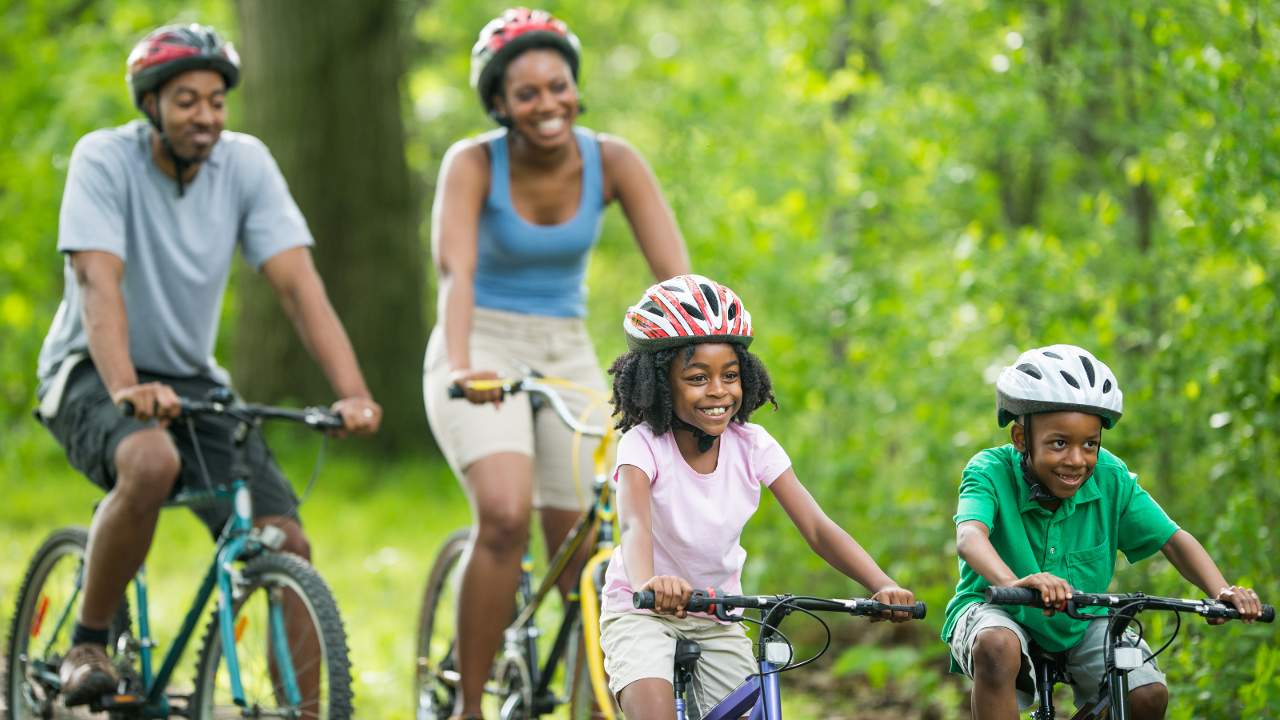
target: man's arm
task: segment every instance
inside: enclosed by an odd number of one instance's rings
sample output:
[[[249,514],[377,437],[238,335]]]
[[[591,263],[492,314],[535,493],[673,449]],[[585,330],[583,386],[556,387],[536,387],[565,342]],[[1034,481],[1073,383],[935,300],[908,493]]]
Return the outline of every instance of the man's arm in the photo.
[[[128,401],[133,405],[135,418],[146,420],[156,417],[175,417],[180,407],[178,396],[169,386],[156,382],[139,385],[136,370],[132,362],[129,346],[128,320],[121,287],[124,271],[124,262],[114,254],[103,251],[80,251],[71,253],[69,257],[82,300],[81,310],[91,359],[113,401],[118,404]]]
[[[342,324],[330,303],[308,248],[295,247],[276,254],[262,265],[262,271],[275,292],[304,345],[321,368],[338,398],[331,408],[341,415],[348,431],[371,434],[378,429],[382,413],[381,407],[372,399],[361,372],[353,348]]]
[[[1040,591],[1045,608],[1044,614],[1050,615],[1056,610],[1063,610],[1072,590],[1070,584],[1064,579],[1047,572],[1036,573],[1020,578],[1004,561],[990,541],[990,528],[979,520],[966,520],[957,525],[956,549],[959,557],[993,586],[1011,586],[1031,588]]]

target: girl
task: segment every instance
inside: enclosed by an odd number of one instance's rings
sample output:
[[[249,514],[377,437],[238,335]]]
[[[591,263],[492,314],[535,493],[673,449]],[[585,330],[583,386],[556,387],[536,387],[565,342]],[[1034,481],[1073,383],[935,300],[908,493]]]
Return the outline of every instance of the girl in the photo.
[[[776,406],[766,368],[747,349],[753,337],[750,315],[732,290],[699,275],[685,275],[654,285],[627,312],[624,325],[630,350],[613,363],[613,402],[624,434],[618,444],[616,472],[621,539],[607,569],[601,622],[602,644],[611,687],[628,719],[674,718],[672,669],[677,638],[699,641],[704,661],[699,663],[690,698],[698,718],[755,671],[751,642],[739,623],[723,624],[709,616],[684,612],[692,589],[713,587],[727,594],[741,594],[741,572],[746,554],[740,543],[741,530],[758,506],[761,486],[768,486],[815,553],[886,603],[912,604],[914,594],[898,586],[846,532],[830,520],[795,476],[786,453],[764,428],[746,421],[766,401]],[[653,590],[658,614],[632,609],[633,590]]]
[[[477,527],[463,574],[459,606],[457,659],[462,678],[456,711],[460,718],[479,718],[482,691],[511,611],[533,506],[539,508],[546,548],[557,548],[580,514],[578,483],[589,484],[590,454],[579,465],[588,471],[580,478],[572,477],[572,433],[551,415],[536,420],[524,395],[500,403],[500,391],[474,389],[470,381],[514,374],[521,364],[604,392],[605,381],[582,319],[585,312],[585,270],[607,205],[618,200],[655,279],[689,271],[684,245],[674,218],[646,162],[625,141],[578,127],[580,42],[565,24],[544,11],[516,8],[504,12],[481,30],[471,56],[472,83],[486,112],[503,127],[453,144],[442,163],[433,212],[432,244],[440,288],[439,316],[426,351],[423,397],[435,440],[468,493]],[[469,403],[446,399],[451,384],[462,385]],[[569,397],[575,416],[586,407],[587,399]]]

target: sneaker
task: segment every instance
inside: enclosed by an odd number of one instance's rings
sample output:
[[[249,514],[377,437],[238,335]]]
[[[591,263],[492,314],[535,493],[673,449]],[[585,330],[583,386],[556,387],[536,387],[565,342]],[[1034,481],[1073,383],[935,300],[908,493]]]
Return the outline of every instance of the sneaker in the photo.
[[[117,680],[114,670],[103,646],[91,643],[84,643],[72,647],[62,661],[59,673],[61,684],[61,692],[66,706],[84,705],[99,700],[102,696],[111,694],[116,691]]]

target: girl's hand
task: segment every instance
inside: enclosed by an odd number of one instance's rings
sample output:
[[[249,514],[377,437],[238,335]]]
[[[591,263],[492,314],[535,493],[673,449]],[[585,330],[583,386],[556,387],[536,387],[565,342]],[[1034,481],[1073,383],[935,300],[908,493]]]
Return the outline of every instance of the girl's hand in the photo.
[[[691,597],[692,589],[691,585],[682,578],[675,576],[653,576],[639,590],[653,590],[655,597],[654,612],[661,614],[673,615],[679,618],[686,617],[685,607]]]
[[[472,381],[481,380],[496,380],[500,377],[496,372],[487,370],[459,369],[451,372],[449,377],[450,385],[455,385],[461,387],[467,400],[475,404],[493,403],[497,407],[501,405],[503,397],[502,390],[498,388],[486,389],[479,389],[471,386]]]
[[[1255,591],[1249,588],[1233,585],[1222,589],[1217,594],[1216,599],[1224,603],[1234,606],[1241,614],[1241,620],[1247,623],[1252,623],[1261,613],[1261,603]],[[1207,619],[1210,624],[1221,624],[1227,621],[1222,618]]]
[[[909,590],[893,585],[881,588],[873,595],[872,599],[886,604],[911,606],[915,604],[914,594]],[[908,621],[912,618],[909,613],[901,611],[896,611],[877,617],[871,618],[872,623],[887,619],[895,623]]]
[[[1024,577],[1014,582],[1011,586],[1030,588],[1040,592],[1044,606],[1043,614],[1050,617],[1057,611],[1065,610],[1067,601],[1071,596],[1073,591],[1070,585],[1066,580],[1046,572],[1041,572]]]

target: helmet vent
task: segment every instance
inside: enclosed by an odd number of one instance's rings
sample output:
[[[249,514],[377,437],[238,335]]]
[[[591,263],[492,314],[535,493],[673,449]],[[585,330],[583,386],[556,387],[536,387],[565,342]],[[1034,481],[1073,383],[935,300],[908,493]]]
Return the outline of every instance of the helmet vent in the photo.
[[[1059,355],[1053,351],[1049,351],[1045,350],[1047,351],[1043,351],[1043,355],[1055,359],[1060,360],[1064,359]]]
[[[1088,384],[1092,387],[1095,383],[1095,373],[1093,365],[1088,358],[1082,355],[1079,359],[1084,369],[1088,380]]]
[[[662,288],[672,292],[681,292],[684,288],[678,285],[665,283],[661,285]]]
[[[700,309],[686,302],[680,302],[681,306],[685,311],[698,320],[705,320],[706,318]]]
[[[1076,379],[1065,371],[1060,371],[1060,373],[1066,382],[1076,389],[1080,389],[1081,387]]]
[[[1038,380],[1044,379],[1038,368],[1033,365],[1028,363],[1018,365],[1016,369]]]
[[[644,303],[641,307],[644,310],[660,316],[665,316],[666,314],[662,307],[654,301],[651,300]]]
[[[1102,393],[1106,394],[1110,392],[1112,385],[1111,381],[1108,379],[1103,382],[1102,388]]]
[[[713,290],[707,285],[704,284],[699,286],[701,291],[709,305],[711,313],[714,315],[719,315],[719,302]]]
[[[738,315],[738,311],[739,307],[737,303],[731,303],[728,307],[726,312],[728,320],[732,321],[736,319]]]

